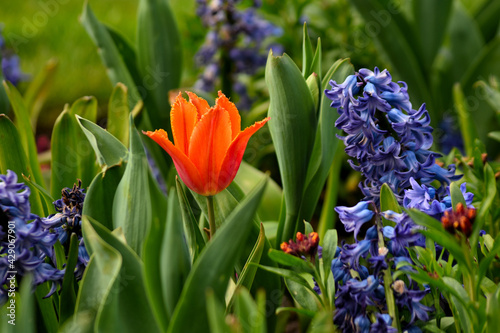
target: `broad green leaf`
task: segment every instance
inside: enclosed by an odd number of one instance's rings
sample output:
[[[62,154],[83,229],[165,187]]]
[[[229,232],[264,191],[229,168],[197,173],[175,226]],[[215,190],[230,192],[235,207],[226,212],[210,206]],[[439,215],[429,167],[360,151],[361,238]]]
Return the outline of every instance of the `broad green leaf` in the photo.
[[[401,213],[402,211],[400,206],[394,194],[390,188],[386,183],[384,183],[381,188],[380,201],[381,211],[383,212],[389,210],[393,211],[397,213]]]
[[[139,101],[140,97],[133,79],[122,56],[116,46],[111,35],[104,25],[99,22],[92,11],[89,4],[85,3],[81,17],[81,22],[90,37],[98,49],[103,63],[107,70],[108,76],[113,85],[115,85],[120,82],[129,88],[129,105],[131,108]]]
[[[76,132],[80,131],[74,117],[70,114],[67,105],[55,122],[52,133],[51,144],[51,195],[55,198],[59,198],[61,194],[61,190],[66,187],[71,188],[77,181],[80,174],[81,164],[81,156],[77,148],[79,144]]]
[[[38,285],[35,291],[35,297],[37,304],[37,308],[39,309],[40,313],[41,320],[47,332],[56,332],[58,327],[58,322],[56,310],[57,305],[55,303],[54,297],[46,298],[50,290],[48,281],[40,285]],[[37,323],[37,327],[41,324]]]
[[[419,62],[419,56],[415,51],[417,45],[413,30],[407,21],[400,7],[395,5],[388,0],[375,0],[367,2],[362,0],[353,0],[352,2],[365,21],[370,30],[366,32],[367,36],[373,38],[378,42],[376,45],[388,58],[393,67],[412,90],[412,102],[419,105],[426,101],[430,110],[434,110],[430,104],[431,100],[428,85],[425,79],[425,72]]]
[[[288,269],[272,267],[268,266],[258,265],[259,267],[260,268],[267,271],[282,277],[288,280],[292,280],[300,284],[306,288],[310,288],[312,291],[312,289],[306,279],[296,272]]]
[[[304,224],[304,233],[305,235],[309,235],[310,233],[314,232],[314,230],[311,224],[308,222],[304,220],[303,222]]]
[[[205,330],[208,324],[205,295],[208,287],[212,289],[217,300],[223,301],[228,281],[239,258],[242,249],[241,244],[249,235],[252,228],[254,216],[265,188],[266,180],[264,180],[245,198],[226,220],[222,227],[217,231],[212,239],[205,247],[192,268],[184,287],[181,296],[171,320],[168,332],[196,332]],[[193,313],[196,313],[196,320],[193,320]]]
[[[137,37],[137,56],[139,73],[143,79],[142,89],[150,121],[157,126],[167,127],[169,134],[169,112],[164,111],[169,109],[168,92],[179,87],[182,71],[182,55],[181,42],[175,18],[170,7],[169,0],[140,0],[138,10]]]
[[[185,237],[181,212],[178,199],[172,188],[171,194],[168,199],[168,208],[166,224],[161,250],[160,262],[161,280],[164,300],[167,312],[163,315],[169,320],[173,314],[180,297],[182,290],[191,268],[191,258]]]
[[[82,180],[82,186],[87,188],[97,173],[96,161],[90,144],[86,137],[85,133],[79,128],[74,117],[77,115],[90,121],[95,123],[97,120],[97,101],[95,97],[86,96],[75,101],[70,108],[69,113],[72,117],[73,126],[77,128],[75,135],[77,145],[72,148],[78,155],[79,166],[78,171],[77,178]]]
[[[302,56],[302,74],[304,78],[308,78],[312,73],[311,74],[311,69],[313,61],[313,50],[310,38],[308,33],[307,24],[308,23],[304,22],[303,29],[303,33]]]
[[[490,132],[488,133],[488,137],[494,139],[496,141],[500,142],[500,131],[493,131],[495,132]]]
[[[486,323],[486,332],[493,333],[497,332],[498,328],[500,324],[500,316],[498,315],[500,312],[500,284],[495,293],[487,296],[487,300],[486,313],[487,318]]]
[[[220,300],[217,299],[212,289],[208,289],[206,292],[206,308],[208,319],[208,326],[210,329],[209,331],[213,333],[230,333],[231,331],[226,322],[226,317],[225,313],[224,308]]]
[[[477,281],[482,281],[485,276],[488,269],[491,263],[498,255],[500,251],[500,236],[498,236],[495,241],[494,246],[488,254],[480,261],[479,266],[477,273]],[[481,286],[482,285],[478,284],[476,289],[476,293],[480,293],[479,292]]]
[[[484,5],[480,9],[475,15],[475,21],[477,22],[480,29],[485,40],[489,40],[493,38],[497,32],[499,25],[498,17],[500,16],[500,2],[493,0],[487,0],[489,1],[484,1]]]
[[[275,208],[281,205],[282,191],[278,184],[273,180],[269,178],[263,197],[263,199],[257,211],[259,218],[263,221],[277,221],[279,218],[279,210]],[[235,183],[240,187],[244,194],[248,194],[251,190],[262,178],[266,177],[266,174],[248,163],[243,160],[234,180]]]
[[[0,114],[0,170],[2,174],[6,174],[8,169],[16,173],[18,178],[18,182],[22,182],[22,175],[32,178],[33,174],[20,139],[19,133],[16,127],[6,115]],[[44,215],[44,212],[41,200],[37,192],[36,188],[28,183],[31,190],[31,194],[29,198],[31,206],[31,212],[38,215]]]
[[[337,248],[338,240],[337,230],[328,230],[325,235],[321,242],[322,246],[322,255],[324,274],[324,280],[326,281],[331,272],[331,264],[333,259],[334,259]]]
[[[181,207],[182,218],[184,223],[184,227],[186,238],[187,244],[188,244],[192,260],[194,262],[205,245],[205,242],[203,236],[200,231],[198,224],[192,211],[188,200],[180,182],[177,176],[176,179],[176,189],[179,203]]]
[[[100,274],[105,275],[104,269],[115,273],[109,281],[113,285],[108,285],[100,300],[100,304],[96,315],[95,330],[105,332],[116,331],[125,332],[136,332],[142,330],[146,332],[156,332],[160,331],[153,313],[151,305],[146,292],[143,269],[143,265],[140,259],[131,248],[96,221],[84,216],[82,220],[82,225],[86,245],[89,244],[91,256],[97,260],[110,255],[117,261],[118,265],[112,265],[100,267]],[[105,253],[95,252],[96,248],[100,251],[107,247]],[[90,280],[89,285],[94,281]]]
[[[66,271],[63,279],[60,297],[59,310],[59,322],[62,323],[73,316],[75,308],[77,295],[75,289],[76,284],[74,271],[77,263],[78,258],[79,242],[77,235],[73,233],[70,238],[70,243],[67,262],[65,269]]]
[[[236,208],[249,194],[246,197],[234,181],[228,188],[215,196],[214,201],[216,220],[217,225],[222,225]],[[255,294],[258,288],[264,288],[266,291],[266,297],[268,297],[268,311],[271,311],[271,306],[274,308],[281,304],[276,295],[276,291],[281,289],[280,278],[264,270],[258,270],[255,277],[251,292]],[[236,269],[239,271],[243,268],[259,235],[259,229],[260,222],[258,218],[255,218],[250,234],[240,246],[244,248],[243,253],[238,262]],[[260,263],[263,265],[277,267],[277,264],[269,258],[268,253],[271,245],[267,239],[264,245],[263,254]],[[205,197],[193,193],[196,200],[203,213],[201,217],[206,222],[205,216],[207,216],[207,210]],[[274,324],[275,316],[268,316],[268,328],[270,331]]]
[[[162,331],[166,331],[169,317],[165,315],[167,312],[164,300],[164,294],[162,288],[163,279],[161,270],[162,270],[163,261],[161,249],[164,238],[167,217],[167,213],[170,209],[168,205],[167,199],[164,194],[160,189],[150,172],[149,175],[149,184],[152,212],[151,228],[145,241],[142,258],[144,263],[145,281],[147,291],[150,298],[154,314]]]
[[[334,328],[331,312],[326,310],[324,310],[316,313],[309,326],[309,328],[307,332],[312,333],[324,333],[335,332],[335,326]]]
[[[40,166],[38,162],[38,156],[34,133],[34,132],[31,126],[29,113],[25,103],[19,91],[8,81],[4,81],[3,84],[6,92],[8,96],[14,112],[16,125],[19,131],[20,140],[25,152],[26,152],[28,161],[33,174],[34,181],[44,187],[44,180],[42,176]]]
[[[125,166],[115,165],[100,173],[94,178],[87,191],[85,199],[85,203],[83,206],[83,214],[91,217],[96,220],[101,222],[103,226],[113,231],[113,220],[112,211],[114,197],[124,171]]]
[[[31,274],[24,275],[20,284],[19,294],[15,296],[20,296],[20,300],[13,299],[17,301],[17,309],[15,310],[16,322],[15,320],[16,325],[14,327],[16,332],[29,333],[36,332],[35,327],[37,327],[35,311],[34,306],[34,296],[32,291],[33,285],[32,287],[33,277]],[[11,319],[11,318],[7,316],[3,316],[1,321],[7,321]],[[10,301],[6,303],[10,305]]]
[[[38,117],[51,90],[59,62],[54,58],[48,60],[43,68],[31,81],[24,93],[25,104],[30,115],[30,120],[33,131],[36,131]]]
[[[312,274],[314,273],[314,268],[312,264],[302,259],[286,253],[280,250],[270,249],[268,254],[270,258],[281,265],[289,266],[293,268],[298,270],[300,273],[304,272]]]
[[[151,225],[152,211],[149,184],[149,167],[146,155],[139,134],[136,130],[132,118],[130,124],[130,149],[128,162],[123,176],[116,190],[113,203],[113,225],[115,228],[122,227],[128,243],[132,249],[141,256],[143,244]]]
[[[123,161],[127,159],[128,152],[126,147],[121,142],[108,132],[99,126],[92,122],[83,118],[76,116],[78,122],[82,130],[83,130],[96,154],[97,160],[103,170],[114,165],[121,165]]]
[[[412,2],[413,8],[413,17],[415,24],[414,24],[417,40],[419,44],[419,49],[421,57],[421,61],[425,70],[430,71],[437,53],[440,48],[447,30],[447,26],[451,11],[453,1],[451,0],[436,1],[432,0],[420,0]]]
[[[301,217],[307,220],[311,220],[331,168],[339,168],[342,162],[341,158],[334,160],[338,147],[342,146],[341,141],[334,136],[340,132],[332,126],[337,118],[338,114],[335,109],[330,107],[330,100],[321,92],[319,117],[315,140],[308,167],[306,181],[306,186],[301,209]],[[322,87],[326,88],[330,80],[338,82],[343,82],[347,76],[354,73],[353,67],[350,63],[349,59],[341,59],[334,63],[326,75],[322,83]],[[338,180],[332,178],[332,181],[338,182]],[[334,167],[331,166],[334,162]]]
[[[466,154],[469,156],[473,155],[474,140],[477,136],[476,129],[474,125],[474,121],[472,120],[470,111],[468,110],[467,101],[465,97],[462,89],[460,83],[456,83],[453,87],[453,95],[455,106],[458,112],[458,115],[461,132],[465,147]]]
[[[266,83],[268,87],[270,96],[270,103],[268,115],[273,119],[269,123],[269,128],[276,152],[283,186],[286,205],[286,217],[284,225],[279,225],[277,240],[278,245],[282,240],[291,239],[298,226],[299,212],[302,200],[305,183],[304,175],[306,175],[311,151],[313,146],[317,123],[313,100],[306,83],[298,68],[288,55],[274,57],[271,50],[266,67]]]
[[[238,290],[241,286],[247,289],[251,289],[258,267],[257,265],[259,264],[263,253],[266,238],[265,237],[264,228],[262,223],[260,229],[259,237],[256,242],[254,247],[238,278],[235,289]],[[228,310],[234,302],[234,294],[230,302],[230,306],[228,306]]]
[[[25,182],[32,188],[36,189],[37,193],[40,195],[41,201],[42,206],[45,212],[45,215],[49,215],[55,213],[55,209],[53,203],[55,201],[48,191],[25,175],[23,175],[24,182]]]
[[[110,98],[108,108],[107,129],[109,133],[118,139],[124,146],[128,146],[129,140],[129,109],[127,97],[127,87],[121,83],[118,83],[113,90]]]
[[[455,210],[458,204],[458,203],[462,203],[463,207],[467,207],[463,194],[457,182],[452,182],[450,185],[450,193],[452,205],[453,210]]]
[[[248,333],[263,333],[267,332],[265,316],[265,312],[259,312],[258,306],[253,299],[249,291],[245,288],[239,288],[235,293],[235,312],[238,322],[241,326],[243,332]]]
[[[285,279],[285,283],[292,297],[299,306],[307,310],[314,311],[318,311],[319,307],[318,295],[314,292],[311,292],[310,288],[305,288],[302,284],[290,279]]]

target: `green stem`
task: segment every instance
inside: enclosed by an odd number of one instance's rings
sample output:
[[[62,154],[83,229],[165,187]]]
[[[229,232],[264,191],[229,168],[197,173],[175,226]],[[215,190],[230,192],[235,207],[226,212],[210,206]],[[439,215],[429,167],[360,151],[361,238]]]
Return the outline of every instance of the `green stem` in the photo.
[[[207,201],[208,217],[210,229],[210,239],[212,239],[216,231],[216,227],[214,209],[214,203],[213,196],[207,196]]]
[[[392,288],[392,276],[390,266],[388,262],[388,268],[384,272],[384,287],[387,307],[389,315],[393,318],[392,326],[400,332],[401,330],[399,318],[397,308],[395,302],[394,294]],[[385,247],[382,229],[382,221],[380,217],[376,211],[376,222],[378,237],[378,244],[379,248]]]

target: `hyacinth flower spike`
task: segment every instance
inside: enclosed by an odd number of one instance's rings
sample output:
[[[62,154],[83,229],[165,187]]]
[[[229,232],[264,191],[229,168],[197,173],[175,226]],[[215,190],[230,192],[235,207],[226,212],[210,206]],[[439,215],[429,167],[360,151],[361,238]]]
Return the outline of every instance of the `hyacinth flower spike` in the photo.
[[[184,99],[180,92],[172,106],[170,117],[174,143],[169,140],[167,132],[162,129],[154,131],[143,132],[161,146],[171,157],[180,177],[187,187],[197,193],[207,197],[209,205],[209,214],[213,196],[227,188],[234,178],[240,166],[247,143],[251,136],[269,120],[268,117],[241,131],[241,121],[239,113],[236,107],[220,90],[214,107],[210,107],[207,101],[188,91],[189,101]],[[211,224],[211,235],[214,231],[216,226]]]

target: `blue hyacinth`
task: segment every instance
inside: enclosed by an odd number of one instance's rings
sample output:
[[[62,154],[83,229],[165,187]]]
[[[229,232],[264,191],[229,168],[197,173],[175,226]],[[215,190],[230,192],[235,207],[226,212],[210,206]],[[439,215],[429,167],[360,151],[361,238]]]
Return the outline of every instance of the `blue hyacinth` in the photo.
[[[7,48],[4,40],[2,34],[2,27],[0,24],[0,49],[1,69],[1,73],[6,81],[10,81],[15,87],[22,81],[26,80],[29,77],[24,73],[23,73],[20,67],[20,59],[12,50]]]
[[[429,113],[423,103],[418,110],[413,109],[408,94],[408,88],[405,82],[392,83],[392,78],[388,70],[376,70],[361,69],[356,74],[348,76],[342,84],[330,81],[331,89],[324,92],[331,101],[331,106],[337,108],[339,117],[334,125],[345,132],[346,136],[340,138],[344,141],[346,153],[357,161],[350,160],[351,167],[363,174],[367,178],[360,185],[366,200],[373,200],[377,202],[382,184],[387,183],[402,203],[404,189],[408,187],[412,178],[426,185],[437,179],[442,185],[436,191],[441,194],[449,183],[460,178],[455,173],[454,164],[445,169],[435,163],[435,158],[439,155],[429,150],[433,142]]]
[[[75,276],[77,280],[81,279],[84,271],[90,259],[84,243],[81,226],[81,221],[83,206],[85,198],[84,189],[81,188],[81,182],[79,179],[78,184],[74,184],[73,188],[64,188],[62,191],[62,198],[57,200],[53,203],[57,213],[49,216],[41,220],[44,228],[50,231],[57,236],[61,244],[67,248],[69,247],[69,240],[72,233],[75,233],[78,237],[79,242],[78,259],[75,271]]]
[[[6,175],[0,175],[0,301],[1,305],[7,300],[7,279],[15,272],[17,282],[25,275],[29,274],[33,275],[33,286],[49,281],[53,282],[49,295],[55,292],[57,285],[61,280],[64,274],[64,270],[57,270],[55,263],[55,257],[53,246],[57,240],[57,236],[44,229],[39,217],[31,213],[29,201],[30,189],[22,183],[18,183],[17,175],[9,169]],[[9,260],[12,254],[16,257],[13,261]],[[9,233],[8,229],[13,229],[16,233]],[[14,243],[11,243],[14,238]]]
[[[260,16],[255,10],[261,6],[261,1],[253,1],[252,6],[244,10],[240,10],[235,7],[241,0],[197,0],[197,14],[201,19],[203,23],[209,30],[201,47],[195,57],[197,64],[205,69],[195,85],[196,89],[208,92],[213,91],[219,76],[225,76],[231,83],[231,87],[222,87],[226,90],[231,89],[237,93],[240,98],[238,106],[244,109],[248,109],[252,102],[248,95],[246,88],[239,80],[239,74],[253,75],[265,65],[270,45],[264,45],[268,37],[282,35],[282,30]],[[279,53],[282,47],[278,45],[274,45],[273,49]]]

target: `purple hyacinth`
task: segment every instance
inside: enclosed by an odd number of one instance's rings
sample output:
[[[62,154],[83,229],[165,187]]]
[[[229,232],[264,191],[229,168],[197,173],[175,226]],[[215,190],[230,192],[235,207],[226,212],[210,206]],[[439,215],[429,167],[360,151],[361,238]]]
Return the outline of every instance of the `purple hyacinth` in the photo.
[[[0,24],[0,52],[1,66],[1,70],[0,74],[4,77],[5,80],[11,82],[16,87],[20,82],[28,79],[28,75],[22,72],[20,65],[20,59],[12,50],[7,48],[4,39],[2,35],[2,27]]]
[[[84,189],[81,188],[81,182],[79,179],[78,184],[74,184],[73,188],[64,188],[62,191],[62,198],[57,200],[53,203],[57,213],[53,214],[42,220],[43,227],[56,235],[63,246],[67,249],[69,248],[69,240],[72,233],[76,234],[79,240],[78,259],[75,271],[75,276],[78,280],[82,278],[85,269],[90,259],[84,243],[81,227],[81,221],[83,206],[85,198]]]
[[[231,86],[223,89],[231,89],[239,95],[240,99],[238,104],[239,108],[249,108],[252,102],[246,90],[241,87],[240,74],[253,75],[266,64],[267,52],[271,46],[276,53],[281,52],[282,46],[265,44],[269,37],[282,35],[282,29],[259,16],[255,10],[261,6],[261,1],[254,1],[251,7],[241,10],[236,7],[240,0],[197,0],[197,14],[201,19],[204,25],[209,28],[205,41],[195,56],[195,60],[199,66],[203,66],[205,70],[195,84],[195,88],[202,91],[213,91],[219,75],[226,76],[231,82]]]
[[[339,218],[344,225],[346,231],[350,232],[354,231],[354,235],[355,239],[356,239],[360,229],[363,224],[371,220],[374,214],[374,212],[368,209],[370,202],[366,201],[362,201],[353,207],[349,207],[341,206],[335,207],[335,211],[339,214]]]
[[[429,150],[433,142],[429,113],[423,103],[418,110],[413,109],[408,94],[408,88],[405,82],[394,83],[388,70],[381,71],[376,67],[375,70],[362,69],[354,75],[348,76],[342,84],[330,81],[331,89],[324,92],[331,101],[331,106],[337,109],[339,116],[335,124],[337,128],[343,130],[346,135],[340,138],[344,141],[346,153],[357,161],[349,161],[352,167],[363,174],[367,178],[360,185],[366,201],[372,200],[378,203],[380,190],[383,183],[387,183],[402,204],[403,190],[408,187],[411,177],[425,185],[437,180],[443,185],[436,191],[442,194],[445,185],[461,177],[456,175],[454,166],[444,169],[435,163],[435,158],[439,155]]]
[[[53,246],[57,240],[57,236],[44,229],[38,216],[31,213],[29,200],[30,189],[22,183],[18,183],[17,175],[9,169],[6,175],[0,175],[0,305],[7,300],[7,281],[14,271],[19,283],[21,277],[27,274],[32,274],[34,287],[48,281],[53,282],[49,295],[55,292],[57,286],[60,282],[65,272],[55,268],[55,257]]]

